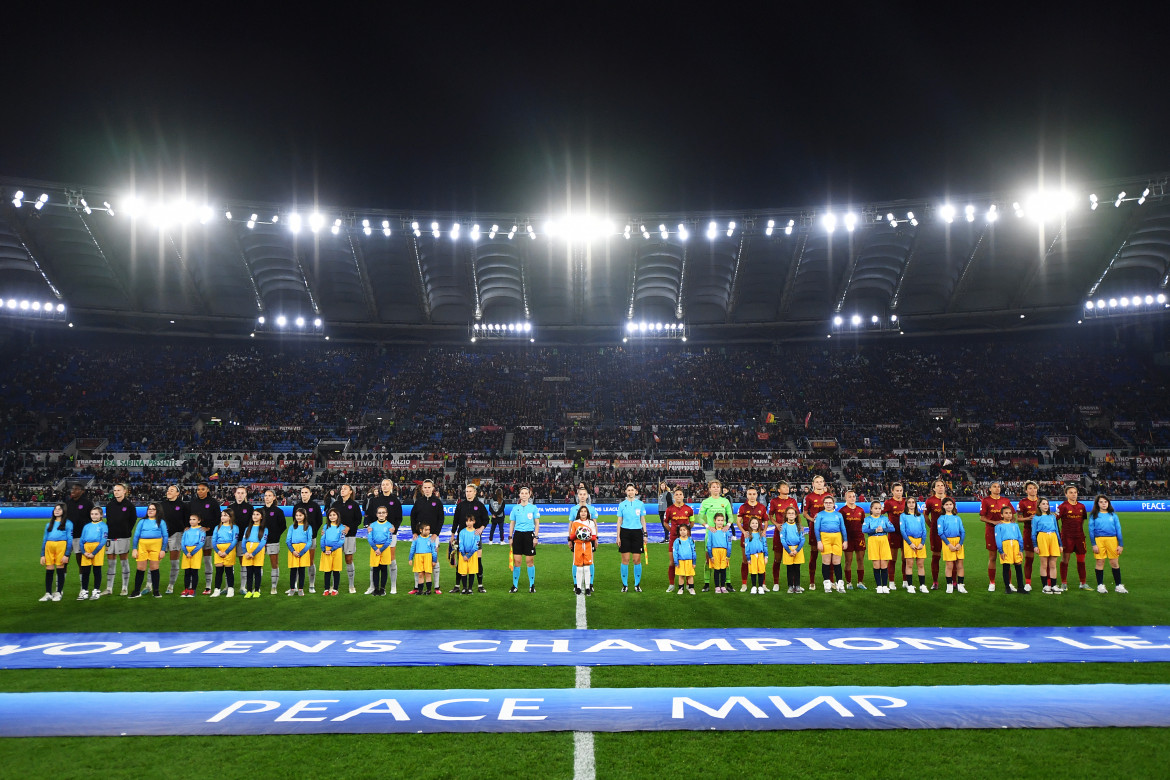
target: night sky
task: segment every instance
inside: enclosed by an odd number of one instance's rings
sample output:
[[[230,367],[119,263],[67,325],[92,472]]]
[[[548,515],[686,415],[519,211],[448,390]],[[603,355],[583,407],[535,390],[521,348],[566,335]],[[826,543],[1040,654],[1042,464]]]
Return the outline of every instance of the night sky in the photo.
[[[775,208],[1009,190],[1032,186],[1137,175],[1170,170],[1169,89],[1160,24],[1116,4],[1081,14],[1066,3],[1049,7],[936,4],[916,9],[870,4],[853,9],[763,11],[729,4],[602,7],[583,3],[557,12],[504,5],[469,13],[452,4],[418,15],[389,3],[355,8],[326,4],[305,14],[270,4],[260,13],[191,5],[179,16],[157,17],[97,7],[79,13],[39,3],[5,10],[0,137],[0,174],[101,187],[177,193],[185,179],[190,200],[235,198],[370,208],[547,212],[581,211],[588,192],[593,212]]]

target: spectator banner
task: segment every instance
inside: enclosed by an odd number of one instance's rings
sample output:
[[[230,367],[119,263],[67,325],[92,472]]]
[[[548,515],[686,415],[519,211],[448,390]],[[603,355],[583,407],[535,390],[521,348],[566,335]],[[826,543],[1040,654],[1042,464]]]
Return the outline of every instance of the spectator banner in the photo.
[[[585,460],[585,469],[591,469],[608,468],[610,465],[610,460],[606,458],[591,458]]]
[[[1070,445],[1070,437],[1063,435],[1055,435],[1047,437],[1050,444],[1054,447],[1064,447]]]
[[[592,418],[592,413],[587,411],[581,411],[579,412],[566,412],[565,415],[566,419],[571,420],[588,420]]]
[[[699,469],[700,463],[699,459],[614,459],[612,463],[613,467],[618,468],[689,470]],[[750,464],[750,460],[744,462]]]
[[[479,458],[468,458],[464,461],[467,468],[487,468],[491,467],[492,463],[491,459]]]
[[[951,412],[949,407],[933,407],[928,410],[929,417],[949,417]]]
[[[1136,463],[1138,466],[1145,467],[1161,465],[1166,463],[1166,457],[1162,456],[1139,455],[1136,459]]]
[[[1076,473],[1063,473],[1058,475],[1057,479],[1062,482],[1075,482],[1081,480],[1081,475]]]
[[[1112,627],[847,628],[843,629],[793,628],[554,630],[254,631],[0,634],[0,669],[85,668],[239,667],[497,665],[512,666],[768,664],[830,664],[1170,662],[1170,626]]]
[[[445,464],[442,460],[428,459],[395,459],[382,461],[382,468],[387,470],[420,469],[431,469],[444,468]],[[374,463],[370,463],[368,467],[373,467]]]
[[[348,471],[351,468],[364,468],[362,464],[346,460],[329,460],[326,464],[328,470]]]
[[[1136,422],[1132,421],[1122,421],[1118,420],[1113,422],[1113,427],[1116,429],[1132,429],[1136,428]]]
[[[834,439],[809,439],[809,444],[812,449],[836,449],[837,445],[837,441]]]
[[[572,460],[563,458],[557,459],[551,458],[547,460],[547,468],[554,469],[558,469],[571,468],[573,464]]]
[[[1080,414],[1084,416],[1095,416],[1101,414],[1101,409],[1099,405],[1079,405],[1077,408]]]
[[[1164,420],[1155,420],[1150,423],[1150,428],[1170,428],[1170,421]]]
[[[966,423],[959,423],[954,426],[958,429],[978,429],[981,424],[977,422],[968,422]]]
[[[241,467],[241,461],[238,459],[227,459],[217,458],[213,460],[213,468],[220,469],[239,470]]]
[[[522,689],[145,692],[49,692],[0,694],[0,737],[374,733],[515,733],[551,731],[618,731],[866,729],[1170,727],[1170,709],[1165,706],[1170,684],[1088,684],[1084,685],[880,686],[791,687]]]

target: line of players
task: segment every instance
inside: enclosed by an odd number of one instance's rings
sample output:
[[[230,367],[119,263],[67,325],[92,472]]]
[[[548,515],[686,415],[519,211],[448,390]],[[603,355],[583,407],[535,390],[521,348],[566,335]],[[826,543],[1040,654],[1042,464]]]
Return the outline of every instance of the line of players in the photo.
[[[116,485],[104,513],[90,502],[79,485],[71,486],[69,502],[58,505],[44,532],[41,563],[46,567],[46,600],[61,600],[71,541],[83,585],[79,599],[100,597],[100,571],[108,547],[112,555],[104,595],[112,595],[116,563],[122,562],[122,595],[140,596],[149,570],[151,592],[160,596],[159,567],[167,541],[171,559],[170,594],[183,568],[183,596],[194,596],[200,564],[205,570],[204,595],[219,596],[225,577],[229,595],[233,594],[236,557],[243,558],[246,596],[259,597],[263,555],[270,557],[271,594],[278,592],[280,539],[284,534],[290,572],[288,595],[303,594],[307,572],[310,593],[315,592],[318,548],[328,596],[338,594],[342,564],[348,573],[349,591],[355,593],[353,557],[363,513],[370,527],[370,594],[397,593],[397,533],[403,519],[402,505],[392,481],[386,478],[362,507],[349,485],[342,485],[330,505],[322,534],[322,511],[309,488],[302,488],[291,531],[273,490],[265,491],[263,506],[251,507],[241,486],[235,490],[235,501],[222,508],[211,497],[208,483],[202,481],[190,501],[180,501],[177,486],[169,486],[164,502],[152,502],[140,523],[122,485]],[[717,593],[730,591],[725,579],[737,525],[740,530],[742,592],[751,578],[753,593],[765,593],[766,534],[769,523],[773,526],[773,591],[779,591],[779,569],[786,564],[789,592],[800,592],[799,568],[808,558],[810,589],[819,555],[825,589],[853,589],[852,561],[858,562],[857,588],[863,589],[862,558],[866,551],[866,513],[850,490],[839,513],[822,477],[816,476],[801,512],[784,481],[767,507],[753,488],[736,514],[718,482],[713,480],[696,516],[708,531],[701,558],[688,534],[694,514],[678,489],[661,519],[672,547],[668,593],[675,588],[676,567],[686,559],[692,593],[696,567],[705,562],[703,591],[709,591],[714,574]],[[869,556],[878,588],[892,590],[898,552],[902,551],[908,579],[915,560],[923,592],[925,536],[931,541],[933,588],[938,588],[939,557],[947,562],[947,577],[963,592],[962,521],[953,524],[960,539],[943,543],[939,522],[949,498],[941,478],[925,503],[924,529],[918,526],[916,500],[907,505],[902,484],[895,483],[885,504],[871,505],[871,518],[886,517],[888,533],[870,531]],[[479,555],[484,527],[498,524],[504,508],[493,501],[491,511],[476,497],[477,487],[469,484],[455,510],[447,558],[459,575],[461,592],[469,592],[471,575],[484,590]],[[444,521],[444,507],[429,480],[423,482],[411,514],[411,563],[417,577],[413,593],[439,592],[438,533]],[[1066,590],[1068,557],[1077,555],[1082,588],[1086,588],[1084,563],[1086,510],[1071,485],[1057,513],[1063,540],[1060,585],[1055,584],[1055,557],[1041,556],[1046,592]],[[617,511],[622,590],[626,591],[632,557],[635,591],[639,591],[646,538],[646,510],[630,484]],[[517,592],[522,564],[527,564],[529,591],[535,592],[535,557],[541,515],[526,487],[511,514],[513,592]],[[1005,518],[1015,522],[1017,511],[996,483],[982,505],[980,517],[987,525],[985,541],[989,554],[989,590],[995,590],[995,563],[1006,555],[995,529]],[[574,577],[577,590],[592,592],[597,513],[581,485],[576,509],[594,528],[587,554],[570,531],[569,543],[574,545]],[[1041,511],[1035,483],[1029,483],[1017,510],[1025,528],[1019,543],[1028,568],[1022,591],[1030,591],[1034,539],[1032,520]],[[1098,555],[1098,590],[1102,590],[1103,559],[1109,558],[1120,593],[1120,525],[1110,507],[1105,512],[1117,526],[1111,554]],[[476,531],[476,555],[465,555],[458,536],[467,529]],[[136,585],[130,593],[128,553],[136,559]],[[903,537],[902,522],[906,517],[922,535]],[[577,582],[582,558],[588,558],[589,582]],[[688,530],[682,551],[676,543],[685,526]],[[96,573],[92,592],[88,586],[91,572]]]
[[[903,558],[903,586],[912,591],[912,569],[917,569],[920,593],[938,589],[940,567],[948,578],[947,592],[964,592],[965,531],[943,479],[936,479],[919,515],[917,499],[907,499],[903,484],[894,482],[884,503],[872,502],[868,510],[856,503],[857,494],[849,489],[839,510],[823,476],[817,475],[801,506],[791,494],[788,482],[779,482],[776,496],[765,506],[755,488],[747,489],[747,500],[734,515],[717,479],[708,483],[709,494],[695,514],[678,489],[661,517],[671,546],[698,521],[729,557],[731,549],[714,520],[722,515],[732,536],[740,528],[741,592],[748,590],[750,577],[753,594],[766,591],[758,551],[750,551],[752,521],[772,528],[772,591],[780,591],[780,567],[788,566],[787,592],[801,592],[798,567],[808,560],[809,589],[814,590],[817,561],[821,558],[821,579],[826,591],[854,589],[852,562],[857,562],[856,588],[865,590],[863,557],[868,557],[874,572],[875,585],[884,592],[895,590],[899,552]],[[988,591],[995,592],[997,564],[1004,566],[1004,580],[1010,580],[1007,566],[1018,566],[1018,588],[1005,581],[1006,592],[1030,592],[1034,559],[1039,551],[1045,593],[1066,592],[1069,561],[1075,555],[1081,589],[1091,590],[1086,577],[1086,522],[1088,518],[1096,561],[1097,591],[1104,593],[1103,572],[1105,560],[1109,560],[1117,592],[1127,592],[1122,582],[1119,559],[1123,547],[1120,523],[1107,496],[1098,496],[1091,511],[1079,502],[1076,486],[1065,487],[1065,500],[1050,513],[1048,499],[1039,497],[1037,483],[1025,483],[1025,496],[1015,504],[1001,495],[1002,483],[992,483],[988,497],[982,499],[979,518],[985,525],[984,544],[988,554]],[[722,565],[721,552],[712,557],[710,550],[692,560],[707,561],[703,591],[710,591],[712,575]],[[679,558],[677,551],[668,565],[668,593],[683,586],[677,582]],[[931,587],[925,585],[926,543],[931,547]],[[875,531],[876,518],[884,518],[889,530]],[[1018,522],[1023,524],[1022,532],[1009,530]],[[728,590],[717,582],[716,590]]]
[[[112,595],[120,563],[122,596],[137,597],[145,593],[161,596],[159,566],[169,553],[171,564],[166,594],[173,593],[183,571],[183,595],[193,596],[198,586],[197,569],[204,569],[203,595],[219,596],[225,578],[228,592],[234,594],[235,564],[238,557],[245,566],[245,595],[255,598],[260,594],[260,570],[266,555],[270,563],[270,594],[278,593],[282,547],[290,573],[288,594],[303,593],[307,573],[308,592],[314,593],[318,568],[329,575],[327,589],[333,596],[339,591],[341,567],[347,572],[349,593],[356,593],[353,557],[357,551],[357,532],[366,519],[372,535],[369,596],[386,587],[396,593],[398,529],[403,522],[402,502],[391,479],[385,479],[363,505],[348,483],[339,487],[324,511],[307,486],[301,489],[290,524],[273,490],[264,491],[262,505],[250,505],[244,487],[234,489],[234,501],[222,506],[211,496],[209,483],[199,482],[192,497],[184,501],[176,484],[168,487],[164,500],[147,504],[146,517],[137,519],[137,508],[128,499],[125,484],[113,486],[113,500],[103,508],[95,505],[78,482],[71,485],[68,500],[56,505],[42,537],[41,563],[46,567],[46,600],[60,601],[72,552],[80,573],[83,599]],[[425,480],[410,515],[413,548],[425,529],[431,559],[437,563],[439,532],[445,519],[443,502],[436,496],[433,481]],[[491,509],[476,497],[477,488],[470,484],[455,509],[450,560],[456,566],[458,534],[471,516],[477,538],[486,527],[500,524],[503,505],[492,500]],[[439,566],[432,566],[431,590],[440,594]],[[129,588],[130,558],[135,558],[136,577],[133,592]],[[105,589],[101,590],[101,568],[109,555]],[[484,592],[481,570],[476,575],[479,592]],[[411,593],[424,593],[426,577],[418,577],[423,584]]]

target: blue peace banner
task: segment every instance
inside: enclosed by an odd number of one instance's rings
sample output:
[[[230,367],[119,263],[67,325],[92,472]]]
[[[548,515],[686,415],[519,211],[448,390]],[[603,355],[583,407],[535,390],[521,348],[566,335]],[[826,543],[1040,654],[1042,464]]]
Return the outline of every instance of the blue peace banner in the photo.
[[[49,692],[0,694],[0,737],[265,734],[599,731],[863,729],[1170,727],[1170,685],[1102,685],[839,687],[607,688],[585,689],[136,692]]]
[[[1170,626],[1097,627],[889,628],[582,629],[539,630],[257,631],[146,633],[42,633],[0,634],[0,669],[82,668],[235,668],[328,666],[596,666],[615,665],[985,663],[1170,662]]]

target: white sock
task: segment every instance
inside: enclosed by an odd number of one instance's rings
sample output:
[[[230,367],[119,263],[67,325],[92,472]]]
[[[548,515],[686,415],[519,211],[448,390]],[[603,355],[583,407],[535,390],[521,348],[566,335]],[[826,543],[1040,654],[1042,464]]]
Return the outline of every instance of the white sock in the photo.
[[[271,587],[277,587],[279,582],[280,570],[278,566],[273,566],[270,571]]]
[[[398,567],[396,560],[389,564],[388,575],[388,583],[392,588],[396,588],[397,571]]]
[[[375,571],[372,566],[369,573],[370,575],[370,586],[371,588],[375,587]]]
[[[355,577],[355,565],[352,563],[347,563],[346,568],[348,580],[349,587],[354,589]]]
[[[205,556],[203,560],[205,579],[205,589],[211,589],[213,572],[212,557],[211,553],[205,553]]]
[[[129,586],[129,577],[130,573],[129,564],[129,560],[125,561],[121,561],[121,573],[122,589],[127,590]]]
[[[315,565],[310,565],[308,568],[308,574],[309,584],[310,588],[315,588],[315,583],[317,571]]]
[[[436,562],[433,573],[433,585],[434,589],[438,589],[439,587],[441,566]]]
[[[112,591],[117,562],[116,558],[109,561],[106,572],[106,578],[107,580],[106,589]],[[100,587],[95,581],[95,587]]]
[[[170,579],[169,581],[172,587],[174,586],[178,578],[180,569],[180,559],[171,559]]]

